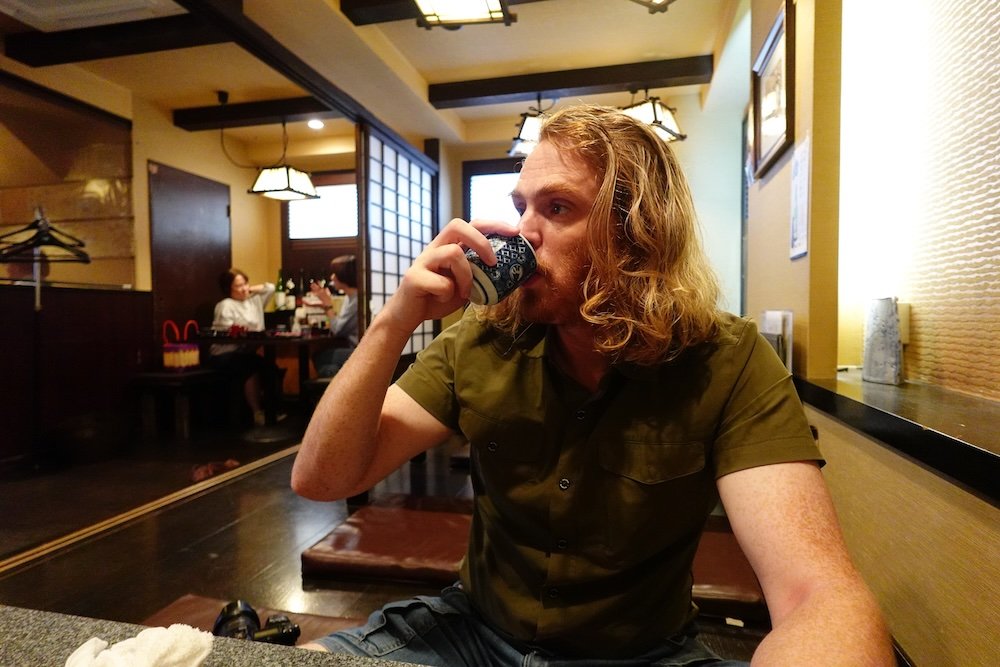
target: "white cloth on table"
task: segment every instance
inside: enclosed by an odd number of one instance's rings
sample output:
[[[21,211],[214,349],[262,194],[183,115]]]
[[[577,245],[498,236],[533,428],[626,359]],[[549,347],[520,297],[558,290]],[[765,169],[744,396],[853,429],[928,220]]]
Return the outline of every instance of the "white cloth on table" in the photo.
[[[66,661],[65,667],[199,667],[210,653],[212,647],[213,635],[184,624],[173,624],[169,628],[159,627],[144,630],[134,637],[109,646],[109,642],[94,636],[75,650]]]

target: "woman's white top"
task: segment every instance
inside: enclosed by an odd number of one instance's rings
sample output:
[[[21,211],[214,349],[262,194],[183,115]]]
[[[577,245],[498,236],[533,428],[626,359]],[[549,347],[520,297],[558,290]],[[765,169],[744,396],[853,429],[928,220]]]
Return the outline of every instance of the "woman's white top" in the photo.
[[[243,327],[248,331],[260,332],[265,329],[264,306],[275,291],[275,286],[271,283],[264,283],[262,291],[252,295],[243,301],[227,297],[218,302],[215,308],[212,329],[218,331],[226,332],[234,325]],[[209,352],[214,355],[223,354],[239,350],[241,346],[235,345],[212,345]]]

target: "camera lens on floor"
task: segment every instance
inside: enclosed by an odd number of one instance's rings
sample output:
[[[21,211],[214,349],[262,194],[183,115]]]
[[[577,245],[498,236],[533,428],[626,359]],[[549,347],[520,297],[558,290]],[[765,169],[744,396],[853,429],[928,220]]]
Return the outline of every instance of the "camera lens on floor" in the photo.
[[[285,615],[277,614],[268,617],[266,624],[261,628],[259,616],[250,604],[242,600],[229,602],[222,610],[214,623],[212,634],[216,636],[244,639],[253,641],[294,646],[300,635],[300,628]]]

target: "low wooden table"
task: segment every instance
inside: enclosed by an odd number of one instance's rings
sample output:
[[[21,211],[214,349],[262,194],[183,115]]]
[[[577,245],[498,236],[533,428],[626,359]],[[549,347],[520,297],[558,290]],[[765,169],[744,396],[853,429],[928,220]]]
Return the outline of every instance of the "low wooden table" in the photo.
[[[227,382],[226,376],[215,370],[203,368],[195,368],[186,370],[144,372],[136,374],[131,382],[140,391],[142,432],[145,436],[152,437],[157,433],[157,396],[164,393],[169,395],[172,402],[174,430],[175,436],[188,440],[191,436],[191,399],[194,392],[210,388],[215,388]]]
[[[298,381],[299,399],[304,403],[309,402],[304,388],[311,375],[311,354],[314,349],[327,347],[350,346],[350,341],[345,338],[323,335],[296,336],[290,335],[252,334],[245,337],[215,336],[203,336],[199,340],[203,350],[203,356],[209,354],[210,345],[261,345],[265,359],[271,363],[276,365],[277,349],[282,348],[295,348],[298,353]],[[277,423],[277,411],[274,401],[267,401],[265,404],[266,424],[273,425]]]

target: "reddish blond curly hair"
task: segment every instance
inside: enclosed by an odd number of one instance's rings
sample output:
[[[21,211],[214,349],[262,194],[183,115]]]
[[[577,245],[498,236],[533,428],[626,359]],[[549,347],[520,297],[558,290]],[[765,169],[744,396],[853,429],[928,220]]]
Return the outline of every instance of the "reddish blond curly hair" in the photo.
[[[595,348],[615,360],[650,366],[673,358],[686,349],[712,339],[718,331],[721,313],[717,305],[720,294],[719,283],[703,251],[690,190],[671,148],[646,125],[611,107],[580,105],[556,113],[543,124],[540,139],[581,157],[602,180],[589,217],[587,247],[590,267],[582,286],[581,316],[595,327]],[[523,327],[515,300],[482,309],[480,317],[510,334]]]

